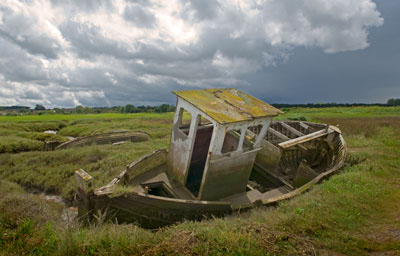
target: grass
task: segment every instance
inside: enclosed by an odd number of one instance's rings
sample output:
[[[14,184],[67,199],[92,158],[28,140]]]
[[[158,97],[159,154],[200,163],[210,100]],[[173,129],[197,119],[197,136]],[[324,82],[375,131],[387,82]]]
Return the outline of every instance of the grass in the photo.
[[[48,141],[53,141],[64,142],[68,141],[68,137],[79,137],[119,130],[143,131],[147,132],[154,138],[164,138],[169,136],[170,127],[172,123],[173,113],[158,114],[154,113],[120,114],[112,113],[106,114],[68,115],[46,115],[6,116],[0,116],[0,153],[12,153],[43,150],[43,142]],[[49,130],[57,131],[57,134],[46,134],[42,132]]]
[[[304,117],[308,120],[312,120],[320,118],[358,118],[365,118],[369,117],[373,118],[380,117],[396,117],[400,116],[400,107],[388,107],[370,106],[368,107],[344,107],[322,108],[285,108],[281,109],[286,113],[283,115],[278,117],[278,119],[297,118]]]
[[[67,226],[61,219],[60,209],[53,203],[45,200],[41,197],[27,193],[17,184],[62,195],[65,199],[72,199],[74,185],[72,177],[74,169],[82,167],[94,176],[95,185],[104,185],[129,163],[154,150],[168,145],[172,115],[136,116],[130,119],[120,118],[106,120],[93,118],[83,120],[63,121],[66,125],[59,128],[60,134],[90,134],[111,129],[142,129],[152,134],[152,141],[122,144],[117,146],[106,145],[85,147],[76,149],[45,152],[38,151],[13,154],[0,154],[0,254],[9,255],[40,254],[75,255],[174,255],[182,254],[213,255],[368,255],[372,253],[384,253],[397,256],[400,252],[400,166],[400,116],[397,112],[399,108],[374,108],[375,117],[371,109],[340,108],[344,117],[335,109],[318,109],[319,112],[299,109],[289,111],[288,116],[304,116],[309,120],[327,122],[340,125],[349,146],[350,155],[345,168],[320,184],[315,186],[308,192],[290,200],[282,202],[276,207],[261,207],[248,212],[220,219],[205,220],[200,222],[186,222],[156,231],[143,230],[134,225],[118,225],[111,223],[93,223],[88,227],[81,227],[77,223]],[[2,122],[5,126],[20,125],[21,121]]]
[[[55,114],[33,115],[7,116],[0,116],[0,122],[18,122],[35,121],[33,122],[42,121],[68,121],[83,120],[87,120],[96,119],[94,120],[103,119],[129,119],[142,118],[150,120],[153,119],[168,119],[174,117],[172,112],[167,113],[135,113],[131,114],[119,113],[111,113],[89,114]]]
[[[43,143],[39,141],[25,138],[16,136],[2,136],[0,144],[0,153],[14,153],[26,151],[38,151],[43,149]]]
[[[38,189],[50,193],[54,193],[61,194],[66,200],[72,200],[75,184],[73,176],[75,170],[82,168],[91,174],[94,178],[94,184],[97,186],[107,184],[115,176],[121,172],[127,164],[140,157],[153,151],[154,148],[166,147],[168,144],[168,139],[159,139],[161,140],[132,143],[131,142],[118,145],[102,145],[61,150],[44,152],[26,152],[18,154],[4,154],[0,155],[0,177],[20,184],[27,188],[34,189]]]

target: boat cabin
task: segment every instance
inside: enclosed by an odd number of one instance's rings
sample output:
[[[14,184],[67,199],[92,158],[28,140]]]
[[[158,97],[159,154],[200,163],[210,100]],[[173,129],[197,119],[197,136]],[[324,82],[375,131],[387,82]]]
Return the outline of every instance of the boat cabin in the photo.
[[[174,180],[184,186],[199,200],[217,200],[245,191],[257,153],[261,148],[261,143],[273,118],[282,112],[268,104],[236,89],[206,89],[200,90],[177,91],[173,93],[178,96],[168,158],[168,173]],[[257,129],[257,133],[249,132]]]

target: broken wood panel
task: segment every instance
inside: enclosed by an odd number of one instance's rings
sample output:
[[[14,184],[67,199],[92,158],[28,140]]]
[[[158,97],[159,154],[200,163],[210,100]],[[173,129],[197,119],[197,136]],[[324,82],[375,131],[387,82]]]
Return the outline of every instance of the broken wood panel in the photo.
[[[287,141],[291,140],[290,138],[274,129],[270,127],[268,128],[268,132],[269,132],[282,140]]]
[[[285,185],[291,189],[293,190],[294,188],[288,181],[279,176],[274,174],[275,173],[270,172],[267,170],[262,166],[256,163],[255,162],[255,167],[260,169],[272,176],[274,178],[280,181]]]
[[[283,149],[284,149],[312,140],[326,135],[335,131],[328,129],[328,131],[324,130],[322,130],[302,136],[292,140],[283,142],[277,145]]]
[[[285,123],[286,122],[281,122],[280,124],[286,129],[299,137],[304,136],[304,134],[299,131],[291,126]]]

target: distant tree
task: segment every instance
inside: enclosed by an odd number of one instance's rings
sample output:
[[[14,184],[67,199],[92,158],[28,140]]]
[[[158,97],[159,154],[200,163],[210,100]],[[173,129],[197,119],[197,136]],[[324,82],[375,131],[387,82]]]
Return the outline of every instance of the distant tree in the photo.
[[[167,104],[163,104],[160,106],[161,112],[167,112],[169,105]]]
[[[76,106],[75,109],[76,113],[83,113],[84,107],[80,105],[78,106]]]
[[[92,108],[88,107],[84,107],[83,109],[83,113],[85,113],[85,114],[93,112]]]
[[[38,104],[35,106],[35,110],[46,110],[46,108],[42,105]]]
[[[125,109],[124,112],[127,113],[136,113],[137,111],[136,112],[136,108],[135,106],[131,104],[127,104],[124,109]]]
[[[387,101],[387,105],[394,106],[400,106],[400,99],[398,98],[396,99],[390,99]]]
[[[167,112],[174,112],[176,108],[175,106],[171,105],[169,105],[167,109]]]

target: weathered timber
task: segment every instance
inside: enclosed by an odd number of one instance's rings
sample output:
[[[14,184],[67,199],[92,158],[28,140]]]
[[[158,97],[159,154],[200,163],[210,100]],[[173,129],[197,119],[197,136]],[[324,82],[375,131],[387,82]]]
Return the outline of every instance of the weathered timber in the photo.
[[[115,132],[110,132],[99,134],[92,135],[84,137],[80,137],[57,146],[55,149],[57,150],[76,147],[87,146],[94,144],[96,145],[107,144],[111,144],[119,142],[127,141],[136,142],[146,141],[150,139],[150,135],[144,132],[126,131],[113,131]]]
[[[303,136],[305,135],[296,129],[285,123],[286,122],[281,122],[280,124],[286,129],[288,130],[299,137]]]
[[[268,132],[269,132],[273,134],[279,138],[284,141],[289,141],[290,139],[290,138],[283,134],[270,127],[268,128]]]
[[[296,145],[307,142],[308,141],[313,140],[326,135],[333,132],[333,130],[322,130],[306,135],[302,136],[292,140],[283,142],[278,144],[281,148],[285,149],[293,146]]]

